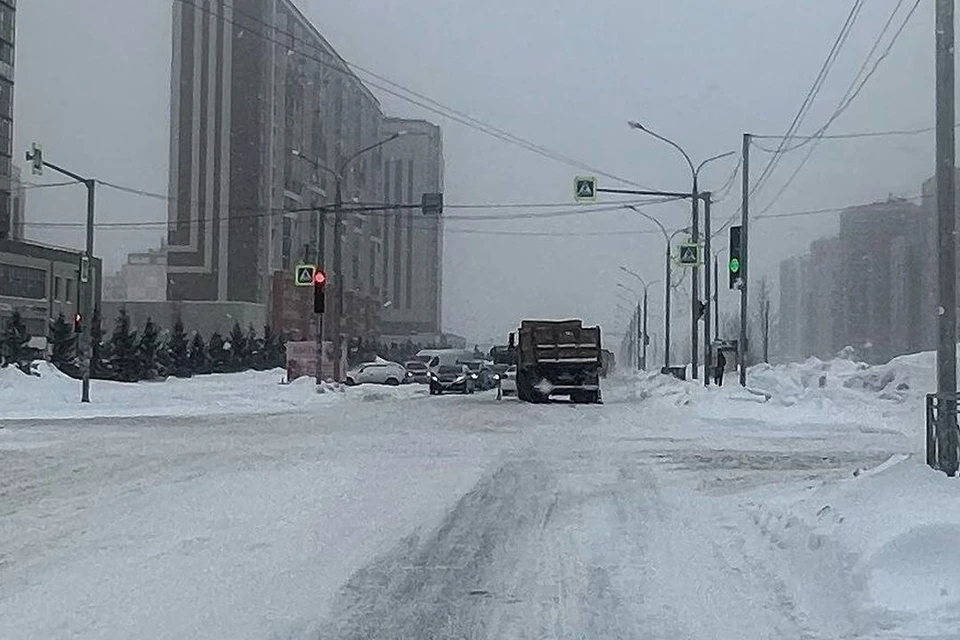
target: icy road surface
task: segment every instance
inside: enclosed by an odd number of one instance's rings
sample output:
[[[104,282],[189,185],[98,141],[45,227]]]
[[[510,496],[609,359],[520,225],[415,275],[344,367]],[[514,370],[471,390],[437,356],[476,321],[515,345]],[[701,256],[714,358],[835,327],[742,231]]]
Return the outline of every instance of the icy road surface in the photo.
[[[886,546],[878,555],[889,579],[873,589],[868,563],[843,545],[839,521],[840,494],[823,510],[816,491],[842,489],[859,472],[917,448],[882,411],[864,412],[869,399],[845,412],[829,402],[786,406],[734,390],[690,393],[657,383],[609,382],[604,406],[526,405],[485,394],[458,398],[368,393],[279,415],[125,418],[0,423],[0,638],[48,640],[58,638],[218,639],[637,638],[691,639],[948,637],[949,620],[886,601],[904,556]],[[950,544],[959,528],[939,532]],[[960,593],[949,591],[944,603],[956,604]]]

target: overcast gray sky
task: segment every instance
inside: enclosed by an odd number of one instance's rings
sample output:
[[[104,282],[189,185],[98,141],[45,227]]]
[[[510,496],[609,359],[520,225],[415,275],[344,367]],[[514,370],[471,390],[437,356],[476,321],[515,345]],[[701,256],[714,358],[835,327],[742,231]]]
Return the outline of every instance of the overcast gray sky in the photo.
[[[785,131],[810,87],[850,8],[847,1],[771,2],[767,0],[606,1],[461,0],[299,0],[301,8],[345,58],[462,111],[577,160],[657,189],[688,190],[690,174],[679,154],[661,142],[628,129],[625,121],[634,118],[680,143],[696,160],[740,147],[742,132],[777,134]],[[18,156],[33,141],[42,141],[49,159],[96,177],[153,191],[166,191],[169,117],[170,0],[99,0],[87,3],[33,0],[19,5],[15,141]],[[620,264],[655,280],[662,279],[662,238],[637,214],[622,212],[522,220],[455,220],[479,212],[450,208],[447,222],[444,304],[445,328],[477,340],[500,339],[524,317],[580,317],[614,331],[618,323],[616,307]],[[572,179],[582,171],[506,143],[392,97],[380,95],[387,114],[436,120],[444,128],[447,203],[572,202]],[[933,137],[924,135],[909,138],[823,142],[771,213],[841,206],[915,193],[933,170]],[[923,2],[891,52],[850,109],[834,123],[831,132],[923,127],[933,123],[933,2]],[[801,131],[814,131],[832,114],[897,1],[869,0]],[[758,221],[752,231],[753,278],[765,272],[775,280],[777,259],[804,251],[810,239],[835,232],[835,214]],[[80,186],[30,191],[28,219],[32,223],[82,221],[84,202]],[[101,190],[97,215],[104,222],[166,220],[165,203]],[[163,228],[98,231],[97,251],[115,268],[127,253],[158,245]],[[763,207],[782,186],[805,153],[789,154],[753,206]],[[33,224],[27,234],[34,239],[79,247],[81,229],[56,229]],[[672,203],[647,208],[674,229],[685,224],[689,206]],[[726,160],[704,171],[701,188],[719,188],[736,164]],[[737,211],[739,183],[733,195],[713,208],[718,225]],[[757,175],[768,157],[757,150],[751,161]],[[589,232],[588,236],[507,235],[503,232],[566,234]],[[600,186],[619,186],[602,177]]]

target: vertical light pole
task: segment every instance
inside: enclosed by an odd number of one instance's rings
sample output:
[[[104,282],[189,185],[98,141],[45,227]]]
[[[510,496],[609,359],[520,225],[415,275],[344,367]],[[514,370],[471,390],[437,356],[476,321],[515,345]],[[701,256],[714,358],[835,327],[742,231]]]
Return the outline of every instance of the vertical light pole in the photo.
[[[91,272],[94,244],[95,196],[96,180],[83,177],[71,171],[44,160],[41,148],[34,143],[32,150],[26,153],[26,160],[33,163],[33,174],[41,174],[44,167],[51,169],[84,185],[87,191],[86,237],[85,250],[81,257],[78,282],[78,311],[81,320],[80,349],[82,384],[81,403],[90,403],[90,384],[92,352],[92,318],[94,310],[94,285]]]
[[[714,274],[714,296],[713,300],[714,306],[714,340],[719,341],[720,316],[719,309],[719,255],[728,249],[722,248],[713,254]]]
[[[333,335],[334,357],[334,378],[339,383],[343,375],[341,364],[343,345],[343,316],[344,286],[342,248],[343,222],[343,185],[344,175],[350,164],[362,155],[374,150],[407,134],[406,130],[399,132],[361,149],[347,158],[335,169],[327,166],[312,158],[306,156],[296,149],[290,152],[295,156],[301,158],[318,169],[323,170],[332,175],[335,181],[334,222],[334,240],[333,255],[336,296],[336,303],[334,306]],[[319,227],[323,228],[323,219]],[[318,368],[322,361],[318,360]],[[322,336],[319,341],[322,346]]]
[[[679,144],[668,138],[659,134],[636,121],[628,121],[628,127],[643,132],[675,148],[683,157],[687,163],[691,173],[692,182],[691,199],[691,241],[695,244],[699,244],[699,174],[705,165],[715,160],[735,155],[735,150],[715,155],[704,160],[698,165],[694,165],[689,155]],[[700,305],[699,294],[699,265],[693,267],[691,290],[691,362],[692,376],[695,380],[698,376],[698,326]],[[710,224],[709,217],[709,204],[705,209],[705,223],[707,242],[709,243]],[[709,294],[704,309],[706,314],[709,310]],[[708,278],[709,266],[705,262],[705,271]],[[709,282],[705,282],[705,289],[709,292]],[[705,341],[708,341],[709,330],[708,326]],[[709,376],[705,375],[705,379],[709,380]]]
[[[669,233],[659,220],[633,205],[626,205],[626,207],[656,224],[664,236],[665,244],[665,277],[664,342],[664,369],[669,368],[670,364],[671,322],[671,268],[672,264],[671,245],[675,236],[680,233],[690,233],[690,228],[688,227]]]
[[[957,408],[956,393],[956,337],[956,282],[955,197],[955,121],[954,0],[936,0],[936,93],[936,182],[938,225],[938,286],[939,290],[937,372],[938,422],[938,466],[949,476],[956,475],[958,468],[958,450],[956,412]]]
[[[649,287],[660,282],[658,281],[647,282],[639,275],[621,264],[620,269],[638,280],[643,287],[642,310],[642,352],[639,363],[639,369],[646,371],[648,362],[647,355],[649,339],[648,326],[648,295]],[[640,313],[640,306],[638,302],[638,316]]]
[[[740,238],[741,248],[739,275],[740,289],[740,328],[738,342],[739,379],[740,386],[746,386],[746,373],[748,301],[748,261],[749,195],[749,181],[750,177],[749,160],[749,152],[751,144],[751,134],[744,132],[742,146],[742,192],[741,215],[741,234]]]

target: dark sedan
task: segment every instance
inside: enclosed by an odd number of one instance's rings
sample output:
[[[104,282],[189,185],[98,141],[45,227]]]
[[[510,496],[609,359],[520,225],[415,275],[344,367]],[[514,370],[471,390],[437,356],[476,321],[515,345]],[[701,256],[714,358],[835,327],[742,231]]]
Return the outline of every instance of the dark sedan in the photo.
[[[430,374],[430,393],[433,395],[439,395],[445,392],[455,392],[465,394],[470,394],[474,393],[475,387],[475,379],[469,368],[463,365],[456,365],[454,366],[441,366]]]
[[[406,370],[406,381],[412,383],[417,383],[426,384],[430,382],[429,374],[429,370],[426,364],[420,361],[414,361],[403,363]]]

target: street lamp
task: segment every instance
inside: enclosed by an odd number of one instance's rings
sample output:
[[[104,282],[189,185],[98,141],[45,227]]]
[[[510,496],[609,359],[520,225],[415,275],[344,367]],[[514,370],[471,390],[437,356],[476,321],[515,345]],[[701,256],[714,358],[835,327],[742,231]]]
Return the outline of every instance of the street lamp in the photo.
[[[633,205],[625,205],[625,206],[656,224],[664,236],[665,244],[665,303],[664,318],[664,367],[668,368],[670,364],[671,324],[670,320],[671,302],[671,267],[672,263],[671,246],[674,237],[680,233],[689,233],[692,229],[688,227],[670,233],[659,220]]]
[[[291,150],[292,155],[302,159],[317,169],[325,171],[335,178],[334,229],[334,283],[336,291],[334,330],[334,379],[339,382],[342,376],[341,364],[343,337],[343,317],[344,286],[342,253],[343,201],[342,189],[345,173],[351,163],[361,156],[406,135],[407,131],[401,130],[375,143],[362,148],[347,158],[335,169],[325,165],[313,158],[308,157],[298,150]],[[322,360],[322,324],[318,321],[318,334],[317,339],[318,347],[317,382],[321,381],[319,371]],[[321,221],[321,230],[325,224]]]
[[[700,196],[698,184],[699,173],[706,164],[736,154],[734,150],[710,157],[695,165],[684,149],[677,143],[635,121],[628,121],[628,127],[643,132],[675,148],[684,158],[691,172],[692,184],[691,198],[692,214],[691,226],[692,230],[691,239],[693,243],[699,243],[699,204]],[[698,358],[699,266],[694,266],[691,293],[691,346],[692,376],[695,380],[698,376]],[[704,329],[705,353],[705,366],[709,366],[710,353],[709,344],[709,314],[710,284],[709,263],[705,260],[704,269],[704,287],[707,300],[704,306],[705,325]],[[705,206],[705,227],[705,255],[710,256],[710,221],[709,206]],[[704,377],[709,382],[709,376]]]
[[[722,247],[713,253],[714,269],[714,317],[715,321],[714,334],[714,340],[719,342],[719,327],[720,323],[719,318],[719,257],[722,253],[728,251],[728,247]]]
[[[643,285],[642,336],[638,338],[642,345],[642,351],[638,365],[639,370],[647,370],[647,348],[649,340],[648,331],[648,288],[660,281],[652,281],[648,283],[639,275],[621,264],[620,269],[626,273],[636,278]],[[618,283],[618,286],[627,289],[624,285]],[[638,302],[638,318],[640,312]]]

